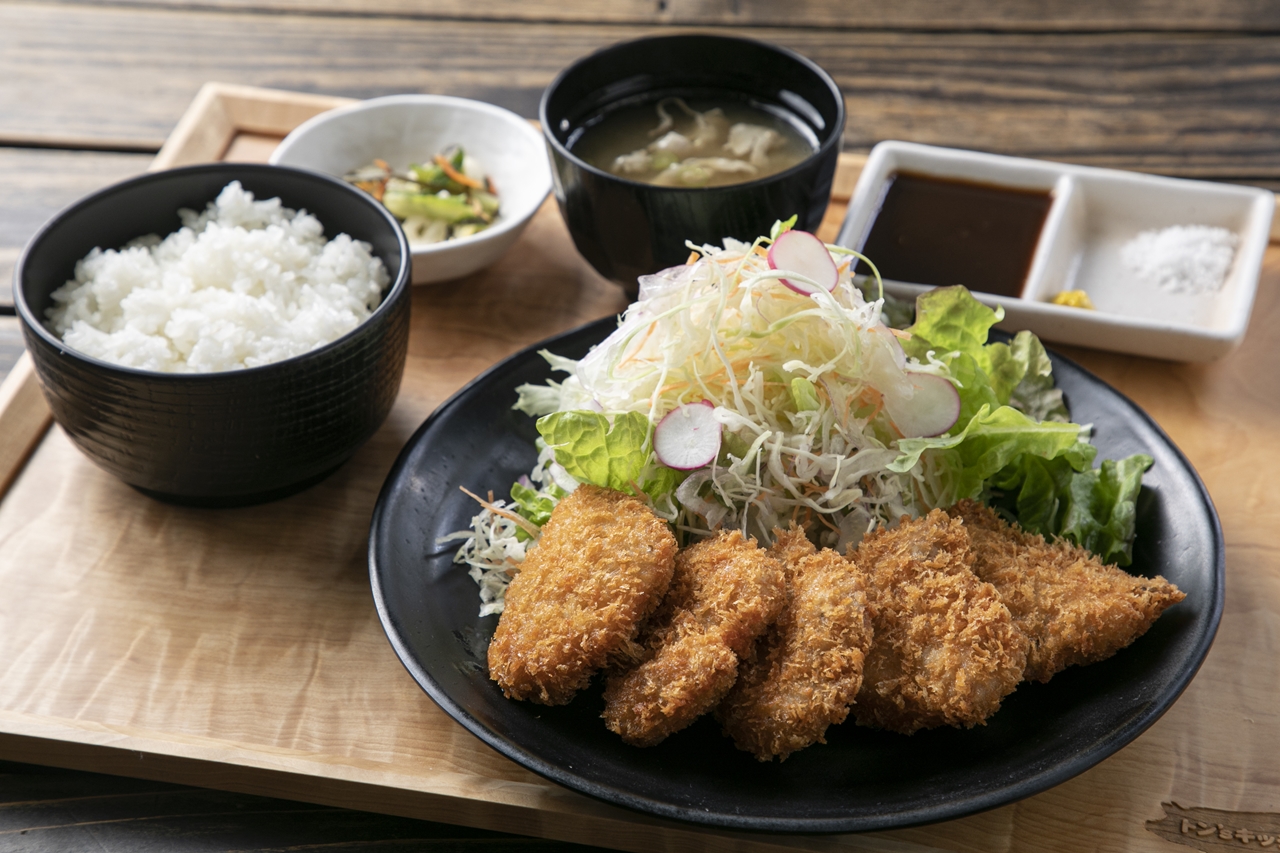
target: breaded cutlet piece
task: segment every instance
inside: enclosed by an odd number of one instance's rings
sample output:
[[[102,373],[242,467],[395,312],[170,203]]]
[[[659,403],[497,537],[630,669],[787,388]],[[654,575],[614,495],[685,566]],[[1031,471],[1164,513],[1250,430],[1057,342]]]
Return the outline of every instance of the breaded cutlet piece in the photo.
[[[677,543],[667,524],[638,499],[619,492],[584,484],[560,501],[506,591],[505,607],[487,652],[490,675],[508,697],[549,705],[565,704],[615,655],[623,651],[634,639],[643,620],[656,610],[672,579]]]
[[[858,723],[910,734],[920,729],[944,725],[971,727],[986,721],[1023,677],[1029,641],[1017,628],[994,586],[979,579],[972,570],[974,557],[964,525],[937,508],[918,520],[903,519],[899,528],[868,533],[853,556],[860,567],[869,574],[875,635],[864,665],[863,684],[852,710]]]
[[[652,747],[715,707],[729,690],[737,676],[739,657],[749,652],[755,640],[774,620],[785,603],[786,592],[783,566],[757,543],[734,530],[695,544],[677,554],[674,578],[663,604],[637,640],[642,648],[637,666],[612,672],[606,684],[604,718],[608,727],[631,745]]]
[[[772,532],[775,540],[769,549],[770,554],[777,558],[783,565],[788,574],[788,580],[795,564],[805,557],[815,554],[817,550],[800,526],[793,524],[785,530],[776,527]]]
[[[1104,564],[1086,550],[1063,540],[1049,544],[1042,536],[1026,532],[1003,521],[993,510],[975,501],[963,500],[949,511],[952,517],[962,519],[968,530],[976,556],[974,571],[984,580],[993,584],[1009,609],[1017,626],[1030,640],[1025,679],[1044,683],[1067,666],[1092,663],[1108,658],[1144,634],[1166,608],[1185,599],[1185,594],[1161,576],[1149,578],[1131,575],[1117,567]]]
[[[822,741],[829,725],[843,723],[862,683],[864,657],[872,642],[872,622],[867,603],[866,578],[856,565],[830,549],[816,551],[799,529],[775,532],[775,543],[771,550],[785,563],[789,601],[773,626],[757,641],[753,655],[741,663],[736,683],[715,711],[718,720],[739,749],[753,753],[760,761],[785,760],[791,753]]]

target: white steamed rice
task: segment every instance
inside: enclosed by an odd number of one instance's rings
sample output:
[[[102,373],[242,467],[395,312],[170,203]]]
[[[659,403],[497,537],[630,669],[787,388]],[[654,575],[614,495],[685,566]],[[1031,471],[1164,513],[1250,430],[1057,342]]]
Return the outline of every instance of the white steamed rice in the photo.
[[[285,208],[278,198],[258,202],[236,182],[231,182],[201,214],[186,208],[178,212],[184,227],[161,240],[157,234],[138,238],[120,250],[95,248],[76,265],[75,276],[52,294],[54,305],[46,313],[49,328],[70,347],[87,355],[125,366],[161,372],[216,372],[259,366],[302,354],[339,338],[367,319],[379,304],[390,276],[368,244],[341,234],[326,243],[321,223],[310,214]]]

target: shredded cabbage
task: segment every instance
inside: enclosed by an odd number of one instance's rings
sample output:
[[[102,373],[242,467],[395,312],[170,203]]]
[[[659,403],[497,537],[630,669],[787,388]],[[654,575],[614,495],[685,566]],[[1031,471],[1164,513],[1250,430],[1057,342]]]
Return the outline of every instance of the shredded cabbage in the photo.
[[[1093,455],[1085,427],[1069,423],[1040,341],[1023,332],[1010,344],[987,344],[987,330],[1003,316],[982,305],[962,288],[944,288],[920,298],[916,324],[903,332],[884,325],[885,301],[864,297],[865,279],[851,275],[851,250],[829,247],[841,273],[834,290],[801,295],[779,280],[797,275],[769,267],[764,236],[751,245],[728,238],[722,247],[694,245],[690,263],[640,279],[640,298],[620,318],[618,328],[580,361],[542,353],[564,380],[520,388],[516,408],[542,419],[539,463],[516,493],[520,503],[545,508],[584,481],[641,495],[686,541],[720,528],[738,529],[768,544],[774,528],[800,523],[819,544],[839,549],[856,544],[865,533],[966,497],[987,499],[996,474],[1023,489],[1046,478],[1017,477],[1028,456],[1055,463],[1062,474],[1050,486],[1070,495],[1072,475],[1088,471]],[[457,557],[480,580],[484,612],[501,612],[501,589],[526,548],[516,524],[487,507],[476,516]],[[678,405],[709,401],[723,430],[720,456],[703,469],[680,473],[662,465],[652,449],[652,427]],[[960,399],[959,418],[941,437],[903,437],[887,411],[886,401],[910,406],[913,373],[930,373],[952,382]],[[1067,511],[1056,498],[1021,495],[1017,500],[1053,523]],[[1103,519],[1110,538],[1132,515],[1132,477],[1117,520]],[[1076,500],[1070,525],[1083,530]]]

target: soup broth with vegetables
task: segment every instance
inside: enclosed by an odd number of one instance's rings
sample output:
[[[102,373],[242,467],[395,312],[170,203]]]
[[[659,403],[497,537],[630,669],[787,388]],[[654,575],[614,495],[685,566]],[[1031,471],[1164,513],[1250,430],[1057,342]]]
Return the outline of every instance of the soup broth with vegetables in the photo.
[[[803,162],[817,147],[796,124],[765,110],[727,98],[699,100],[668,97],[660,100],[608,110],[587,124],[570,146],[573,153],[589,164],[626,179],[660,186],[683,187],[712,187],[743,183],[776,174]]]

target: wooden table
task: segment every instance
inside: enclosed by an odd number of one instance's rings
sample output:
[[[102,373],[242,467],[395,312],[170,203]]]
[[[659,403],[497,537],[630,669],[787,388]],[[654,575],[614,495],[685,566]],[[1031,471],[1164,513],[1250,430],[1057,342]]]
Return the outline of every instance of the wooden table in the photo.
[[[796,839],[705,833],[641,818],[559,791],[484,749],[431,705],[395,661],[372,616],[360,553],[374,486],[416,423],[469,376],[520,346],[623,306],[622,294],[580,263],[550,209],[522,247],[542,249],[538,287],[513,285],[508,260],[462,287],[424,290],[416,296],[411,366],[415,371],[388,426],[340,474],[306,494],[259,511],[201,515],[148,503],[86,464],[57,432],[50,433],[0,505],[0,758],[23,764],[0,764],[0,849],[71,849],[79,842],[122,851],[161,836],[170,849],[263,849],[326,842],[381,849],[466,843],[479,849],[539,849],[540,842],[247,796],[260,794],[634,850],[1175,849],[1146,827],[1168,802],[1201,809],[1178,840],[1246,846],[1260,841],[1200,836],[1197,821],[1258,831],[1280,811],[1280,779],[1272,760],[1280,738],[1274,634],[1280,615],[1280,557],[1269,536],[1280,514],[1269,488],[1278,464],[1280,248],[1270,249],[1249,336],[1241,350],[1212,365],[1179,365],[1078,350],[1068,352],[1145,407],[1192,458],[1218,504],[1228,545],[1228,606],[1217,644],[1196,681],[1168,715],[1127,749],[1075,780],[1030,800],[949,824],[868,836]],[[435,3],[429,13],[406,0],[346,4],[321,0],[217,0],[199,5],[143,3],[0,4],[0,275],[42,219],[81,194],[145,168],[204,82],[219,80],[355,98],[408,90],[483,97],[532,117],[540,91],[559,67],[596,47],[644,33],[691,27],[763,37],[797,48],[829,68],[846,92],[850,116],[845,148],[856,155],[880,138],[897,138],[1270,186],[1280,178],[1280,135],[1273,103],[1280,72],[1280,13],[1264,3],[1149,2],[1121,12],[1102,2],[1049,2],[1032,14],[1014,2],[898,3],[889,11],[871,3],[619,2],[599,10],[582,3]],[[103,583],[124,564],[162,589],[184,589],[190,618],[276,628],[264,648],[217,646],[231,634],[173,622],[168,599],[118,599],[119,589]],[[331,747],[343,714],[392,718],[384,739]],[[85,512],[123,522],[42,539],[24,534]],[[339,509],[343,523],[312,542],[307,512],[314,502]],[[306,561],[271,562],[279,552],[237,547],[266,533],[282,538]],[[0,317],[0,355],[6,370],[20,349],[14,318]],[[275,584],[311,590],[282,608],[262,597]],[[369,682],[333,681],[352,660],[371,666]],[[5,596],[45,572],[40,601]],[[296,699],[310,691],[334,700],[328,716]],[[200,546],[184,561],[167,560],[174,539]],[[38,770],[34,764],[109,772],[111,777]],[[127,635],[135,642],[94,648],[87,639]],[[186,668],[186,692],[174,693],[168,677]],[[492,312],[473,315],[477,294]],[[320,634],[288,627],[324,623]],[[262,151],[245,136],[245,157]],[[128,630],[101,632],[118,619]]]

